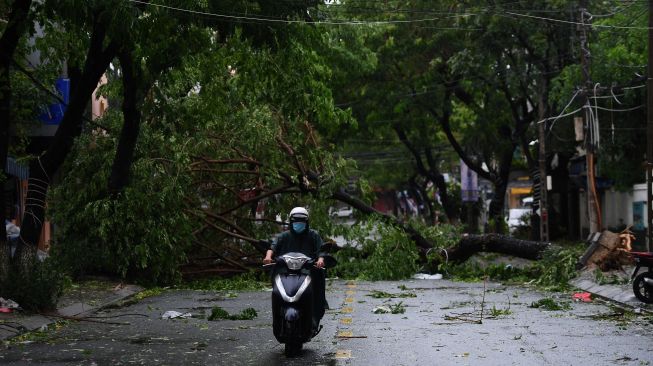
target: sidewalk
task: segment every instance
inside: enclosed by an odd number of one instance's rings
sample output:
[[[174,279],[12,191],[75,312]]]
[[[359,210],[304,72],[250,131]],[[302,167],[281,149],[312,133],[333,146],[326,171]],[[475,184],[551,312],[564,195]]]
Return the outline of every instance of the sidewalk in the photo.
[[[61,316],[68,317],[78,317],[88,315],[100,309],[123,300],[141,291],[141,287],[134,285],[123,285],[116,281],[108,280],[91,280],[74,284],[72,288],[66,290],[58,302],[57,309],[52,316],[22,312],[0,313],[0,341],[4,340],[35,330],[45,327],[62,319]]]
[[[579,276],[569,282],[573,286],[578,288],[584,291],[592,293],[594,297],[598,296],[624,305],[636,309],[640,309],[649,312],[653,312],[653,304],[646,304],[640,301],[635,297],[630,276],[634,267],[626,265],[622,271],[614,271],[608,272],[598,275],[593,271],[582,271]],[[639,272],[647,270],[643,269]]]

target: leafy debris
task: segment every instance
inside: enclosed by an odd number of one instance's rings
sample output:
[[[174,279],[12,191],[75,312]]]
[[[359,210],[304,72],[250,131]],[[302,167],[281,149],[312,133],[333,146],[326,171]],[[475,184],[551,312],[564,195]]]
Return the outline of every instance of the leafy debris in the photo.
[[[240,314],[229,314],[227,311],[220,307],[213,307],[211,314],[206,318],[210,321],[214,321],[219,319],[236,320],[251,320],[257,317],[257,311],[252,308],[247,308],[243,310]]]
[[[416,297],[416,294],[408,292],[404,292],[396,294],[397,293],[390,293],[382,291],[374,290],[369,294],[365,295],[375,298],[412,298]]]
[[[544,298],[530,304],[529,308],[539,308],[548,311],[564,311],[571,310],[572,306],[567,302],[558,302],[551,298]]]

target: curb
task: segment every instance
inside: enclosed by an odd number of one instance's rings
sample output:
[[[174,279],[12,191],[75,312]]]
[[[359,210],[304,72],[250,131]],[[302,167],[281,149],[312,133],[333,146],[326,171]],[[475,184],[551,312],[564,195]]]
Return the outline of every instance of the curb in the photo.
[[[143,291],[142,287],[134,285],[126,285],[120,289],[109,294],[99,305],[94,305],[80,302],[55,310],[51,316],[44,314],[36,314],[26,315],[15,313],[0,317],[0,341],[6,341],[10,339],[48,326],[62,319],[61,317],[76,317],[89,315],[110,306],[130,298]]]
[[[626,286],[612,285],[601,285],[587,279],[578,278],[568,281],[570,285],[584,291],[591,293],[593,297],[600,298],[607,301],[619,304],[623,306],[634,310],[637,309],[644,313],[653,314],[653,307],[650,305],[639,301],[634,294],[631,285]]]

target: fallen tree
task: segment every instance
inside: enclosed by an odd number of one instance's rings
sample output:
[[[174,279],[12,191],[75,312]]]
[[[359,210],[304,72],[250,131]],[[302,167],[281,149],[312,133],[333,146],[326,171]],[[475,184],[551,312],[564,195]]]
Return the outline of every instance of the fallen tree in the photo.
[[[463,262],[475,254],[481,252],[487,252],[498,253],[528,259],[540,259],[544,251],[552,245],[548,242],[542,242],[522,240],[504,235],[491,233],[483,235],[464,234],[455,246],[439,249],[443,260],[454,262]],[[408,234],[420,250],[421,258],[425,261],[427,253],[438,247],[426,238],[408,223],[402,222],[395,217],[379,211],[357,198],[340,189],[332,195],[332,198],[345,203],[368,215],[374,214],[381,218],[385,223],[396,226]],[[432,264],[437,266],[439,261],[431,259]]]

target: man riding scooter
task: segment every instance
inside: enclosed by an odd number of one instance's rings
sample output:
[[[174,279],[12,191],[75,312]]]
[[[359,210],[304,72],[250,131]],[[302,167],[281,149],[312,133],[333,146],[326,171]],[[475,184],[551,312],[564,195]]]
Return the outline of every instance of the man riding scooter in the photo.
[[[314,305],[313,320],[313,330],[315,335],[319,331],[318,325],[328,306],[326,302],[325,295],[324,253],[320,252],[322,245],[322,240],[318,233],[309,227],[309,213],[304,207],[296,207],[291,210],[289,217],[290,225],[290,229],[280,234],[275,238],[267,252],[263,262],[267,264],[273,263],[273,256],[281,256],[285,254],[294,252],[301,253],[311,258],[317,258],[315,265],[316,269],[312,271],[311,275],[313,282]]]

